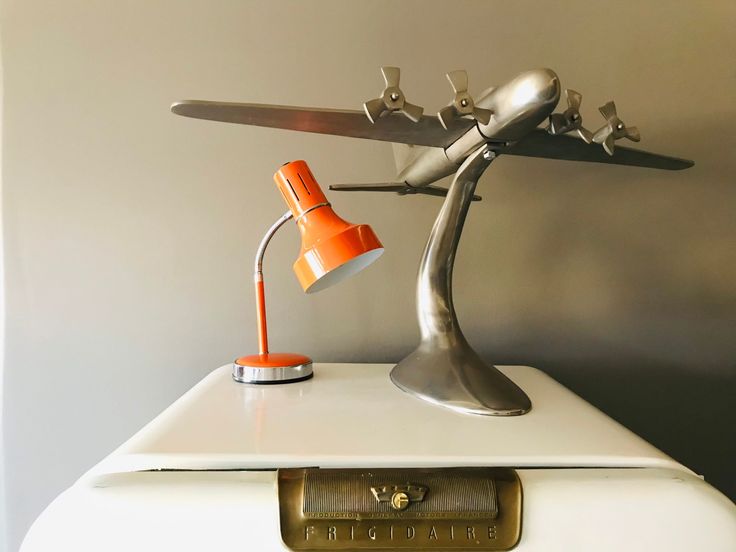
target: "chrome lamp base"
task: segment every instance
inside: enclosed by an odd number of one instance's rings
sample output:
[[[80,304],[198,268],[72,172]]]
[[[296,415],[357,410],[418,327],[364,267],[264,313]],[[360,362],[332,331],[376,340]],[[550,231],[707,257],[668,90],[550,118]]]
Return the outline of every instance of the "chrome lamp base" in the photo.
[[[241,357],[234,361],[232,367],[232,376],[234,380],[241,383],[260,384],[277,384],[290,383],[307,380],[313,377],[312,361],[308,356],[286,353],[266,353]]]
[[[431,232],[421,261],[417,285],[417,309],[422,341],[415,351],[398,363],[391,372],[391,380],[401,389],[426,401],[464,413],[501,416],[512,416],[527,413],[531,408],[531,400],[521,389],[495,367],[486,364],[467,342],[459,326],[452,299],[452,272],[457,248],[466,216],[479,178],[495,157],[494,152],[484,146],[468,157],[458,170],[450,187],[444,203]]]

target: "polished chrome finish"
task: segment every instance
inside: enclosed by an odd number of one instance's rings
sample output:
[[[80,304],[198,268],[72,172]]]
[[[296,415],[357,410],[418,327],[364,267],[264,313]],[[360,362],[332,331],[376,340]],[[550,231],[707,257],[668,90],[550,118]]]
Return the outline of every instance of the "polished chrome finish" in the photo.
[[[274,234],[278,231],[280,227],[293,217],[293,213],[289,210],[282,215],[267,231],[261,241],[257,249],[255,259],[255,277],[257,281],[262,278],[262,271],[263,259],[267,247]]]
[[[421,187],[414,187],[404,183],[366,183],[362,184],[338,184],[330,185],[329,189],[335,191],[363,191],[394,192],[400,195],[411,195],[418,194],[444,197],[448,194],[448,189],[437,186],[430,185]],[[473,201],[482,201],[481,196],[473,195]]]
[[[276,367],[252,366],[239,364],[235,361],[232,366],[232,375],[233,379],[241,383],[268,384],[295,382],[308,379],[313,376],[312,362],[290,366]]]
[[[409,163],[404,166],[396,176],[396,181],[405,182],[411,186],[418,187],[429,185],[446,176],[454,174],[463,161],[455,162],[449,158],[445,149],[433,147],[426,147]],[[470,133],[477,134],[477,128],[474,126],[462,136],[458,137],[456,141],[461,139],[466,135]]]
[[[391,379],[401,389],[422,399],[460,412],[487,415],[509,416],[523,414],[531,409],[531,403],[526,394],[496,368],[485,363],[467,342],[459,326],[452,299],[452,275],[455,255],[473,193],[479,178],[494,158],[488,147],[482,147],[468,157],[457,172],[429,237],[420,265],[417,289],[417,309],[422,341],[415,351],[398,363],[391,373]]]
[[[363,104],[364,111],[370,122],[375,123],[385,113],[398,112],[404,114],[407,118],[416,123],[421,119],[424,109],[420,106],[407,102],[403,93],[399,88],[400,74],[400,69],[397,67],[381,67],[381,71],[385,82],[385,87],[380,97],[368,101]]]
[[[558,76],[550,69],[536,69],[522,73],[507,83],[495,88],[487,95],[477,100],[478,105],[493,111],[493,116],[487,125],[479,125],[480,132],[491,141],[516,141],[521,139],[549,117],[558,103],[560,95],[560,85]]]
[[[492,114],[492,110],[476,107],[473,99],[468,92],[468,77],[465,70],[457,70],[446,74],[446,76],[455,94],[451,103],[439,111],[437,115],[443,127],[446,129],[452,120],[461,117],[469,117],[484,124],[488,124]]]
[[[582,95],[574,90],[566,89],[565,91],[568,107],[563,113],[554,113],[549,116],[549,124],[547,128],[548,132],[553,135],[559,135],[574,131],[583,140],[588,144],[592,142],[593,134],[582,126],[582,116],[579,110],[582,99]]]
[[[619,139],[624,138],[637,142],[640,141],[640,133],[636,127],[627,127],[617,115],[615,103],[610,101],[598,109],[608,123],[596,131],[592,139],[596,143],[601,144],[605,150],[610,156],[614,156],[614,142]]]
[[[462,163],[470,154],[489,141],[480,131],[477,127],[475,127],[456,140],[453,144],[445,149],[445,154],[452,163],[455,169],[449,174],[453,174]]]
[[[371,124],[363,111],[271,105],[193,100],[185,100],[173,104],[170,109],[175,114],[188,117],[239,124],[359,138],[407,144],[437,147],[447,147],[470,128],[475,126],[474,121],[463,119],[454,120],[449,129],[444,129],[436,117],[423,115],[416,124],[399,113],[390,113],[381,117],[380,124]]]

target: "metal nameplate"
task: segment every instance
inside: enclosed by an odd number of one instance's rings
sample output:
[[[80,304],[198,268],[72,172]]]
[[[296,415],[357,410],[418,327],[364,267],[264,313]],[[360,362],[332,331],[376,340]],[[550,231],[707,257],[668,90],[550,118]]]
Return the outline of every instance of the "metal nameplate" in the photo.
[[[281,469],[278,473],[278,487],[281,536],[287,547],[298,551],[349,550],[471,550],[487,551],[508,550],[514,547],[520,538],[522,497],[521,483],[514,469],[465,467],[461,468],[351,469]]]

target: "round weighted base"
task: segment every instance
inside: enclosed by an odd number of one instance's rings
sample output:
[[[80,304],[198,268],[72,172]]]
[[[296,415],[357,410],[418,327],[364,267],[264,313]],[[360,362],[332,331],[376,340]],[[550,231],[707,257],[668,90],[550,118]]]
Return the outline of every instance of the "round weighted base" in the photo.
[[[524,414],[530,410],[532,406],[529,398],[515,383],[493,366],[486,364],[461,337],[453,341],[453,346],[439,346],[432,342],[424,343],[395,366],[390,375],[393,383],[406,392],[431,403],[463,413],[496,416],[516,416]]]
[[[234,380],[241,383],[264,384],[276,384],[298,382],[313,377],[312,359],[304,355],[291,353],[267,353],[241,357],[234,361],[232,376]]]

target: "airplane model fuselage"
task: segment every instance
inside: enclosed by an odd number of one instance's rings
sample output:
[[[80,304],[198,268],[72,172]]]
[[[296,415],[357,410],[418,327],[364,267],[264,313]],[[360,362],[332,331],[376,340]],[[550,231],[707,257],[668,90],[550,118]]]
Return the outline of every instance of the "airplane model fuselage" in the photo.
[[[492,114],[487,124],[479,123],[473,126],[446,148],[427,148],[420,152],[397,176],[397,180],[413,187],[424,187],[454,173],[467,157],[485,143],[507,144],[519,141],[530,133],[549,117],[555,108],[560,98],[560,84],[557,76],[551,69],[537,69],[522,73],[504,85],[491,89],[476,102],[476,106],[490,110]]]

